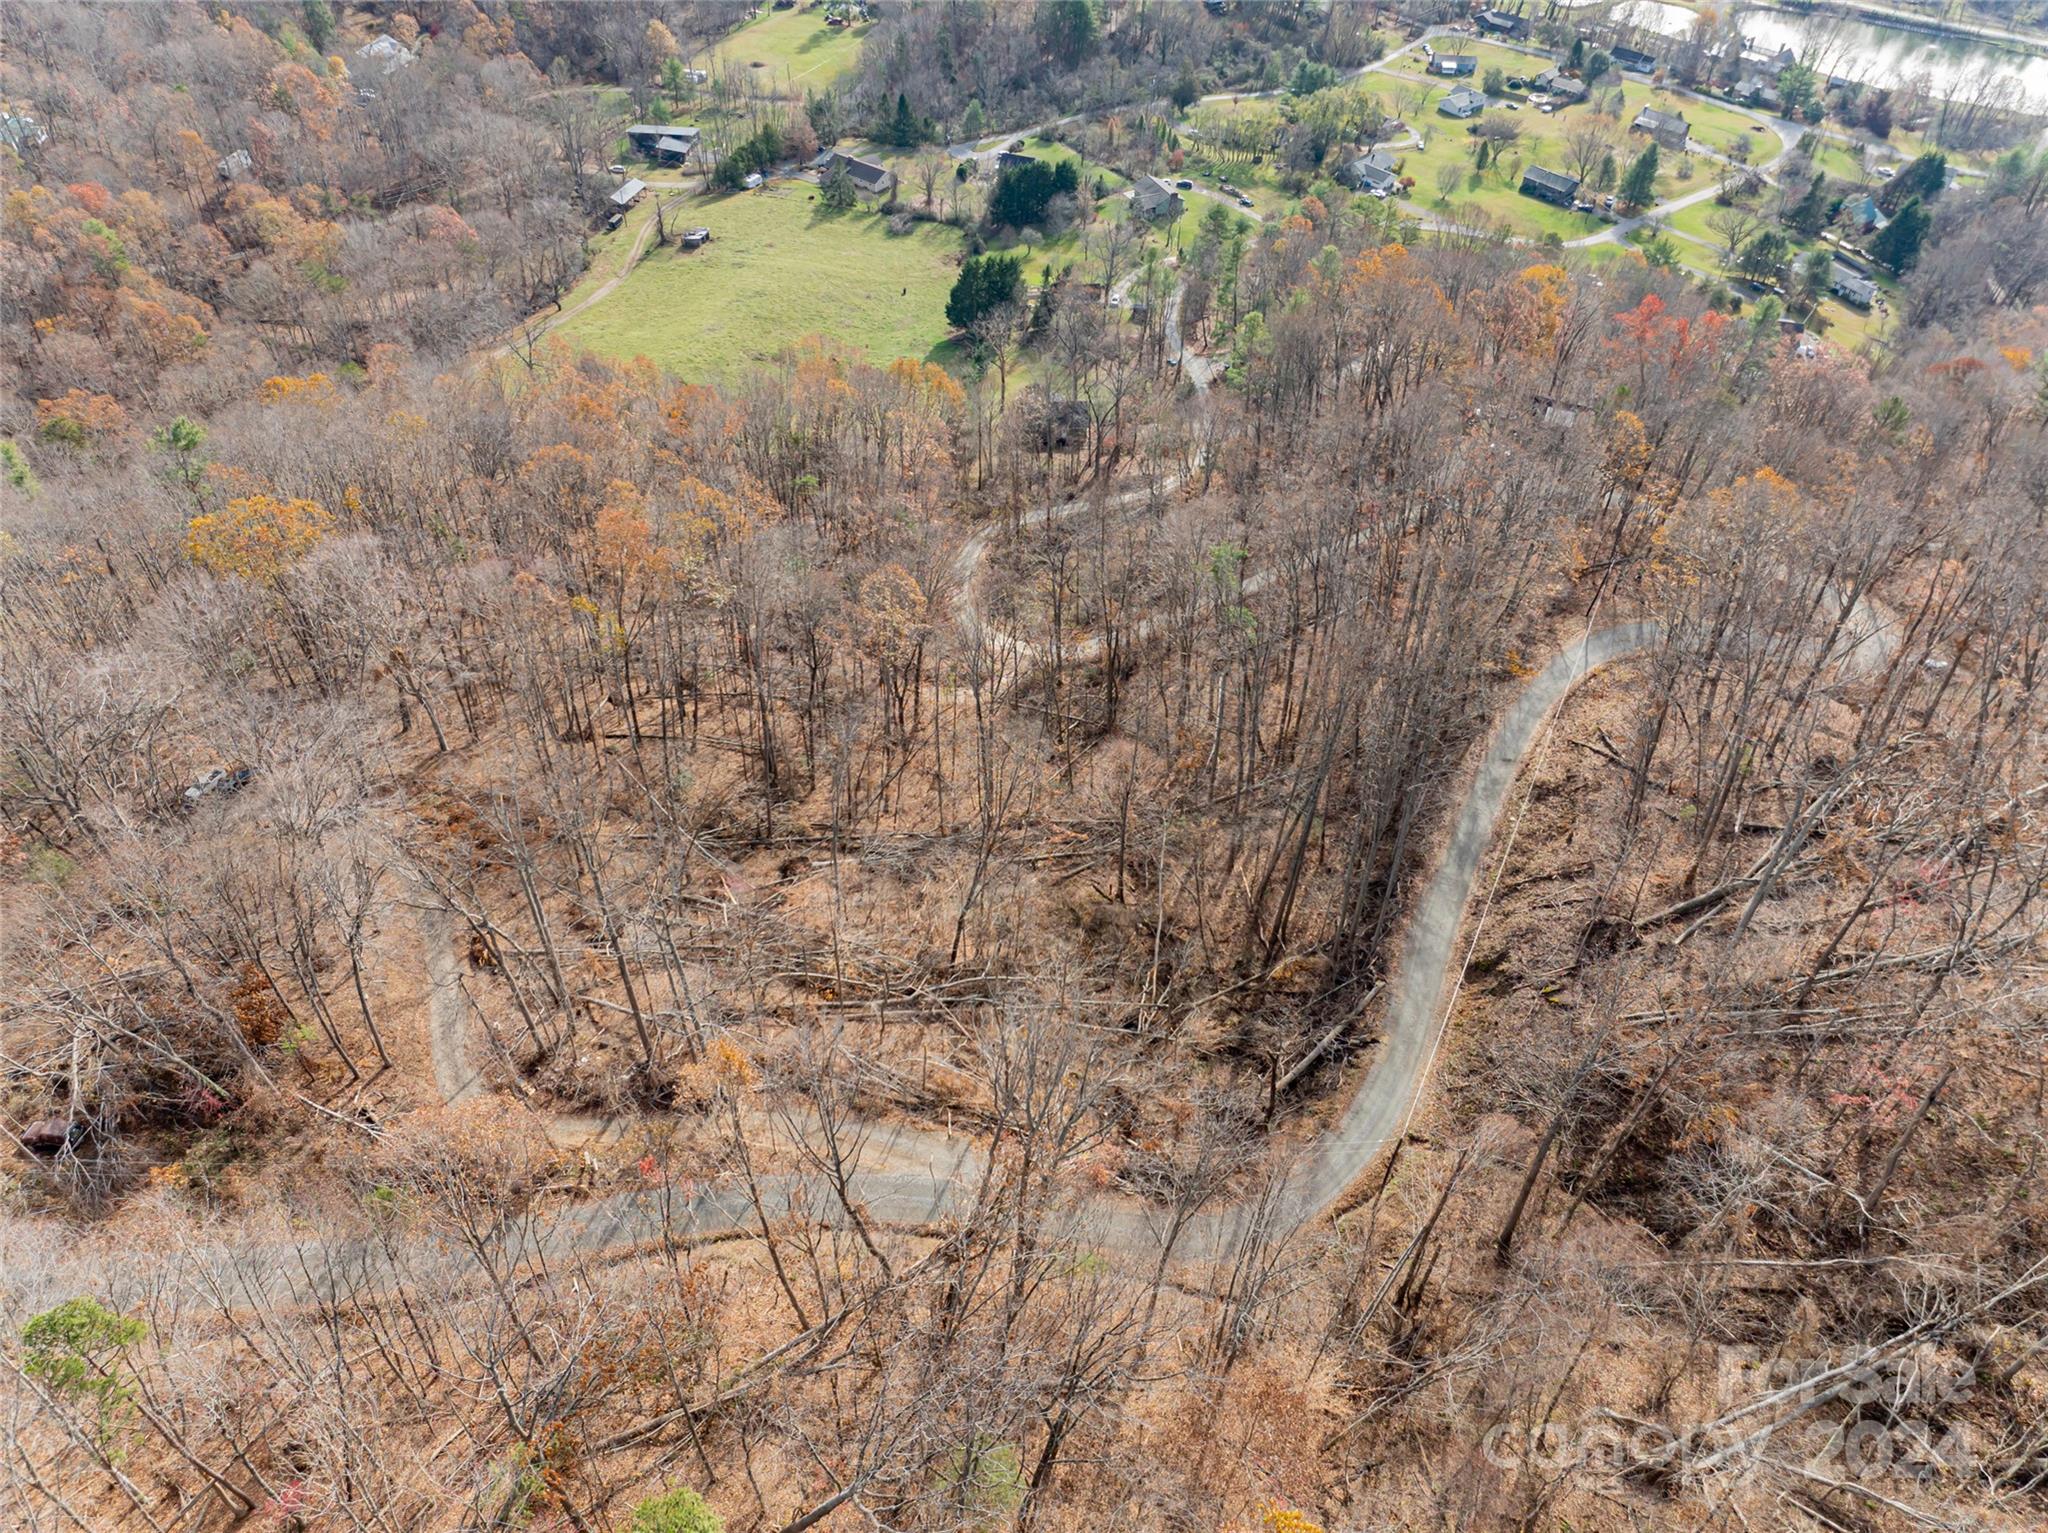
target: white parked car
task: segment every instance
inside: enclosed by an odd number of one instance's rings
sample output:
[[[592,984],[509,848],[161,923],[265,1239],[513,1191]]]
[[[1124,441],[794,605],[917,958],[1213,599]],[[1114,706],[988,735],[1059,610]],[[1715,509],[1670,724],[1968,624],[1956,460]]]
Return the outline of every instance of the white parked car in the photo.
[[[616,176],[624,176],[626,168],[623,164],[614,164],[607,167],[607,173]]]
[[[1879,179],[1893,179],[1896,174],[1896,168],[1889,165],[1877,167],[1875,174]]]

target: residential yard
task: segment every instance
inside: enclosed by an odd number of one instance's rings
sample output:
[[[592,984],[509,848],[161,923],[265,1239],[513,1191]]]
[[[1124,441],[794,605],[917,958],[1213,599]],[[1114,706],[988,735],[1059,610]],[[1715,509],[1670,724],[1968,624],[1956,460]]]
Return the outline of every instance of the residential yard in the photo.
[[[725,380],[811,334],[826,335],[834,348],[861,351],[873,360],[932,356],[948,334],[943,309],[957,273],[961,244],[957,230],[923,222],[903,237],[889,235],[884,215],[866,211],[826,214],[806,182],[786,181],[759,192],[689,199],[678,210],[679,222],[711,228],[712,242],[693,253],[670,247],[649,252],[615,292],[565,323],[560,332],[573,343],[619,359],[642,356],[692,382]]]
[[[746,70],[755,96],[801,100],[805,92],[821,90],[853,66],[862,40],[874,23],[840,27],[827,27],[823,6],[807,10],[769,11],[727,35],[691,61],[692,66],[717,72],[734,63]]]
[[[1824,133],[1817,130],[1809,133],[1805,142],[1814,166],[1832,178],[1845,181],[1858,186],[1872,183],[1874,179],[1865,168],[1861,145],[1852,143],[1832,133]]]

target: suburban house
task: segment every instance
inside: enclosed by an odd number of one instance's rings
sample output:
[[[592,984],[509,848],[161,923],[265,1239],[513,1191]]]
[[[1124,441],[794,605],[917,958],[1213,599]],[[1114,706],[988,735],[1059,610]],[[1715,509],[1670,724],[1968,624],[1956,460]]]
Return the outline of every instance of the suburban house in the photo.
[[[1689,125],[1684,115],[1668,113],[1646,106],[1637,115],[1630,125],[1630,131],[1646,133],[1663,149],[1683,153],[1689,141]]]
[[[356,50],[356,57],[367,66],[374,67],[387,76],[402,68],[410,66],[417,59],[414,51],[387,34],[383,34]]]
[[[1875,282],[1867,276],[1837,264],[1831,270],[1830,289],[1837,296],[1857,307],[1868,308],[1875,302],[1879,291]]]
[[[1578,178],[1562,172],[1554,171],[1538,166],[1531,166],[1525,170],[1519,189],[1521,193],[1569,209],[1576,200],[1580,182]]]
[[[1479,115],[1486,105],[1486,98],[1483,93],[1468,86],[1460,86],[1449,92],[1438,104],[1437,109],[1439,113],[1453,118],[1466,119]]]
[[[1430,73],[1448,77],[1463,77],[1476,73],[1478,61],[1476,56],[1439,53],[1433,56],[1430,66]]]
[[[998,171],[1018,168],[1037,163],[1036,156],[1005,149],[998,152],[996,162]]]
[[[1139,214],[1148,219],[1172,219],[1180,216],[1184,206],[1181,196],[1169,182],[1153,176],[1145,175],[1137,178],[1133,184],[1133,203]]]
[[[700,68],[686,68],[682,71],[685,83],[696,86],[708,84],[709,75],[707,70]]]
[[[1532,82],[1536,90],[1568,103],[1584,100],[1589,90],[1583,81],[1565,74],[1555,66],[1538,74]]]
[[[1610,50],[1610,56],[1614,64],[1622,70],[1645,74],[1653,73],[1658,66],[1658,61],[1654,55],[1632,47],[1616,46]]]
[[[1398,189],[1399,182],[1397,157],[1386,149],[1375,149],[1350,161],[1339,174],[1339,178],[1359,191],[1391,194]]]
[[[887,194],[895,186],[896,176],[883,165],[838,151],[827,151],[812,162],[822,184],[842,168],[851,180],[857,192],[863,195],[879,197]]]
[[[622,211],[632,206],[646,189],[646,184],[637,177],[626,181],[610,195],[608,200],[613,209]]]
[[[638,124],[627,129],[627,136],[636,152],[646,158],[669,164],[682,164],[692,155],[699,141],[699,130],[691,126]]]
[[[1497,9],[1488,9],[1479,13],[1474,19],[1480,32],[1517,39],[1526,33],[1528,26],[1526,17]]]
[[[1841,210],[1856,226],[1860,233],[1874,233],[1883,230],[1891,220],[1882,211],[1875,198],[1867,194],[1847,200]]]
[[[1775,110],[1781,106],[1782,99],[1774,83],[1759,72],[1745,72],[1732,89],[1732,93],[1736,98],[1749,104]]]

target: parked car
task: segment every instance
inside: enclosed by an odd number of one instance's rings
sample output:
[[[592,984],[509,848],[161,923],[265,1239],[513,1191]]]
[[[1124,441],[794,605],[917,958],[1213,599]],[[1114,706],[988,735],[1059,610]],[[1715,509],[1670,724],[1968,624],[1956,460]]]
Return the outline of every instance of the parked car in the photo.
[[[1519,104],[1511,101],[1501,103],[1505,109],[1511,111],[1518,111],[1522,109]]]
[[[626,172],[626,167],[622,164],[613,164],[607,167],[608,174],[615,176],[624,176]]]
[[[1240,195],[1237,200],[1240,207],[1248,209],[1254,208],[1255,204],[1249,196],[1244,195]]]
[[[1177,189],[1184,191],[1192,190],[1194,185],[1193,180],[1184,178],[1176,181],[1176,185]]]
[[[1602,202],[1603,209],[1612,210],[1616,205],[1616,196],[1612,194],[1605,196]]]
[[[1875,171],[1876,177],[1880,179],[1893,179],[1896,175],[1896,168],[1888,165],[1878,167]]]

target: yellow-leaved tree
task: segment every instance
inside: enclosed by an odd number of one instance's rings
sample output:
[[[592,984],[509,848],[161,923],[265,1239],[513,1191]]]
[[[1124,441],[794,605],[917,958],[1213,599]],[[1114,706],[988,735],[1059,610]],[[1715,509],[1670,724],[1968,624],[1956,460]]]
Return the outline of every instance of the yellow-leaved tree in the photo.
[[[282,500],[259,494],[230,500],[222,511],[200,515],[189,522],[184,546],[193,562],[216,574],[255,582],[271,582],[318,544],[332,526],[332,515],[315,502],[303,499]]]

